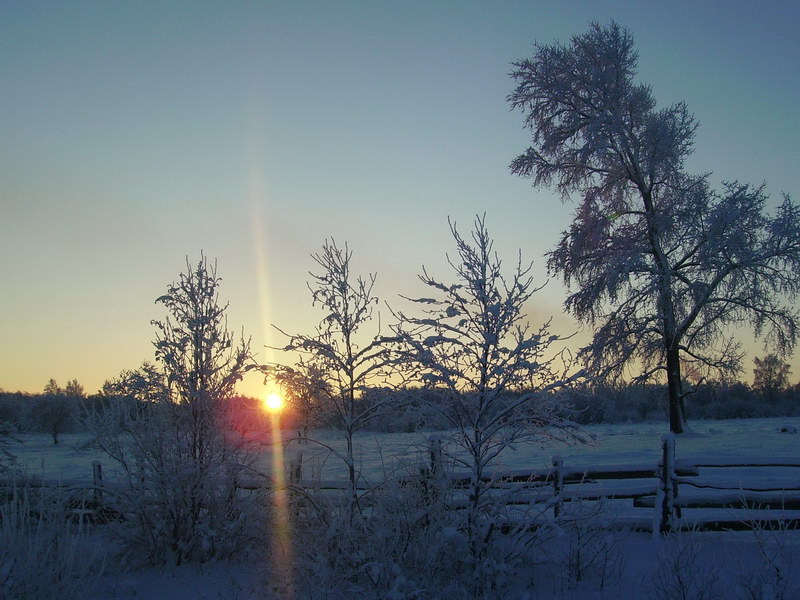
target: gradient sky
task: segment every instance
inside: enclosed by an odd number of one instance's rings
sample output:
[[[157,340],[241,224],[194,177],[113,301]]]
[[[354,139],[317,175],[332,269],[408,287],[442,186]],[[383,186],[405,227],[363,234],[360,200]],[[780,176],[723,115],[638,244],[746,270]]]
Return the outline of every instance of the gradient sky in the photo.
[[[29,2],[3,0],[0,11],[0,388],[38,392],[52,376],[62,384],[75,377],[92,393],[106,380],[153,357],[151,320],[165,314],[154,301],[201,250],[217,260],[232,329],[244,328],[263,361],[272,358],[263,345],[283,343],[270,329],[271,322],[290,332],[310,332],[322,314],[312,308],[306,284],[314,253],[328,236],[350,243],[357,272],[378,272],[378,295],[394,304],[398,293],[415,293],[420,264],[447,278],[444,255],[452,246],[446,219],[452,216],[466,233],[475,214],[484,212],[498,251],[512,263],[517,249],[534,262],[537,279],[545,278],[544,256],[569,222],[572,210],[548,190],[533,190],[529,181],[510,175],[507,164],[529,144],[520,113],[510,113],[505,98],[512,88],[510,62],[530,55],[533,40],[547,43],[586,31],[589,22],[616,20],[633,31],[640,56],[640,79],[651,84],[660,106],[684,100],[701,124],[688,170],[713,173],[712,180],[766,181],[775,201],[782,191],[800,195],[800,4],[794,1],[529,2]],[[562,315],[563,287],[553,281],[530,308],[534,322],[552,313],[558,332],[576,331],[578,325]],[[250,380],[242,391],[257,394],[259,381]],[[792,382],[800,378],[800,362],[794,358]],[[751,357],[743,377],[751,377]]]

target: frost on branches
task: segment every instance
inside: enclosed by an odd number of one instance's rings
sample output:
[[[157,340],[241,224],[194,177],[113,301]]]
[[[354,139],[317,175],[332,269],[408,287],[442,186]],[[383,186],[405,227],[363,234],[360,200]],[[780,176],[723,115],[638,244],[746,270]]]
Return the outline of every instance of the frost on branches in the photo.
[[[455,431],[453,443],[465,452],[452,457],[457,465],[470,470],[470,482],[467,527],[471,556],[476,565],[485,560],[492,536],[491,519],[484,519],[496,505],[490,493],[489,468],[506,447],[567,424],[559,420],[555,392],[580,377],[581,373],[569,375],[565,354],[554,351],[553,345],[565,339],[550,332],[549,322],[534,328],[524,316],[524,306],[541,287],[534,287],[530,271],[519,259],[509,278],[504,276],[483,218],[477,217],[471,240],[462,237],[452,222],[450,228],[457,247],[457,260],[448,260],[455,274],[455,282],[450,284],[434,279],[424,268],[420,280],[431,289],[432,297],[409,299],[420,306],[423,316],[400,315],[399,335],[404,343],[406,360],[417,381],[445,393],[447,397],[441,408],[444,416]]]
[[[514,63],[516,87],[508,102],[525,113],[525,125],[532,133],[532,146],[511,163],[512,173],[532,178],[536,186],[553,185],[566,199],[576,192],[580,199],[573,222],[549,257],[549,269],[561,276],[572,291],[564,305],[574,316],[596,328],[594,338],[578,355],[593,372],[612,379],[632,374],[641,380],[667,380],[671,432],[683,432],[685,420],[682,369],[703,374],[731,374],[741,369],[742,350],[729,337],[730,330],[749,325],[780,353],[790,352],[797,340],[798,312],[791,304],[800,291],[800,210],[786,195],[771,217],[765,213],[768,197],[763,188],[730,182],[713,191],[706,176],[684,173],[684,162],[692,150],[697,124],[683,103],[658,109],[649,86],[635,82],[637,58],[631,33],[612,22],[607,28],[594,23],[586,34],[573,37],[570,44],[535,45],[534,57]]]
[[[111,500],[126,519],[118,525],[128,550],[146,562],[175,564],[228,557],[244,549],[255,528],[261,508],[257,495],[243,496],[237,488],[237,477],[251,473],[252,460],[246,450],[225,437],[225,405],[251,358],[248,341],[229,333],[225,317],[226,305],[219,304],[217,271],[203,256],[195,267],[190,266],[157,302],[167,306],[169,317],[153,322],[157,330],[155,342],[157,366],[146,363],[140,372],[127,373],[110,387],[134,400],[119,403],[91,419],[89,424],[103,450],[116,462],[120,483]]]
[[[299,382],[301,386],[312,386],[310,393],[316,396],[334,416],[334,421],[344,432],[346,447],[344,454],[330,450],[345,462],[348,472],[348,512],[350,521],[359,507],[359,497],[357,491],[359,475],[356,468],[353,443],[354,433],[383,408],[385,400],[367,404],[362,401],[364,392],[371,387],[384,383],[393,363],[390,348],[393,339],[381,336],[379,324],[372,332],[365,331],[372,319],[374,308],[378,301],[372,291],[375,279],[374,273],[366,278],[353,276],[350,269],[352,253],[347,246],[339,248],[334,241],[325,241],[322,252],[311,256],[321,268],[320,274],[311,274],[312,280],[309,285],[314,305],[319,305],[326,314],[313,335],[300,334],[288,336],[291,340],[282,350],[301,353],[301,363],[297,369],[279,367],[271,373],[273,377],[290,384],[293,376],[304,373]]]

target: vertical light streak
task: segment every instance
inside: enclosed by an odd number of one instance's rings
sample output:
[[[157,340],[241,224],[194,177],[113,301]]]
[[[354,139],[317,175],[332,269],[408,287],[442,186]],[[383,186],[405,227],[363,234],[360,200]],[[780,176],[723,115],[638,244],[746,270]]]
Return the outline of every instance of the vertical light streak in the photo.
[[[266,220],[266,207],[268,195],[265,171],[266,151],[264,107],[266,101],[262,90],[257,90],[252,103],[253,108],[247,132],[248,190],[252,228],[252,240],[256,269],[255,277],[257,285],[265,350],[264,363],[275,363],[270,323],[272,319],[268,279],[268,262]],[[272,509],[271,536],[269,542],[270,562],[287,598],[291,600],[295,596],[292,573],[293,557],[291,542],[290,521],[279,411],[270,412],[272,461],[272,492],[270,500],[273,504]]]
[[[267,186],[264,165],[266,159],[264,127],[264,118],[259,112],[253,116],[248,133],[248,169],[249,175],[248,188],[251,217],[253,250],[256,266],[256,278],[261,316],[261,323],[266,354],[265,362],[269,363],[274,362],[274,353],[272,341],[272,331],[270,325],[272,318],[268,279],[267,233],[265,229],[266,218],[265,209],[267,201]]]
[[[289,526],[290,522],[288,502],[288,491],[286,486],[282,439],[280,425],[280,415],[279,411],[270,412],[272,443],[272,455],[273,507],[274,513],[271,543],[271,555],[274,562],[276,574],[279,578],[288,599],[294,598],[294,591],[292,571],[293,559],[290,530]]]

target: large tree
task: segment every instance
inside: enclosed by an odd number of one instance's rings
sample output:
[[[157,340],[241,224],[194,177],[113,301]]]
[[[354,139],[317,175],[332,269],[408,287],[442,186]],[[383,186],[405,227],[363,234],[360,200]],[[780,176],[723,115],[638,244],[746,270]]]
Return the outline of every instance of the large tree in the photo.
[[[741,369],[742,349],[730,339],[730,330],[748,324],[780,353],[791,351],[797,339],[798,313],[789,302],[800,292],[800,210],[786,195],[771,217],[765,213],[768,197],[763,188],[726,182],[718,192],[710,188],[708,175],[689,175],[683,165],[692,150],[697,123],[683,103],[658,109],[649,86],[636,82],[637,57],[631,33],[612,22],[609,26],[592,25],[587,33],[573,37],[569,44],[535,45],[533,57],[513,63],[516,88],[508,99],[512,107],[524,111],[526,128],[532,132],[532,145],[511,163],[512,173],[532,178],[535,186],[554,186],[565,199],[578,195],[578,206],[572,223],[548,258],[550,270],[561,276],[571,291],[565,303],[567,311],[596,328],[592,343],[580,350],[580,357],[599,374],[613,378],[631,375],[643,380],[661,376],[668,388],[671,431],[684,430],[682,363],[692,362],[692,369],[735,372]]]

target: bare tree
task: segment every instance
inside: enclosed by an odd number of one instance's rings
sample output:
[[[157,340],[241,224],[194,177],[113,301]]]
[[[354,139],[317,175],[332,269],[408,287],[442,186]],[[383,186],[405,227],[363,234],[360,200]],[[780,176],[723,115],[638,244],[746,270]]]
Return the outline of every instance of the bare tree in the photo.
[[[383,382],[392,364],[390,348],[391,338],[381,336],[379,324],[370,334],[364,330],[372,320],[374,308],[378,301],[372,291],[376,276],[372,274],[366,278],[353,276],[350,267],[352,253],[346,245],[340,249],[333,240],[324,243],[321,253],[311,256],[322,269],[319,274],[310,273],[312,279],[309,285],[314,305],[319,305],[326,314],[314,335],[289,335],[290,341],[282,350],[301,353],[301,368],[315,371],[318,375],[315,386],[335,415],[335,422],[343,429],[346,446],[345,453],[339,456],[346,464],[348,475],[349,517],[351,520],[359,502],[357,487],[359,475],[356,467],[353,444],[353,435],[384,406],[382,401],[364,407],[361,401],[364,390],[378,382]]]
[[[533,328],[525,318],[524,306],[541,287],[534,286],[529,266],[524,266],[520,257],[509,278],[504,276],[483,218],[477,217],[471,241],[463,239],[452,222],[450,228],[457,247],[457,259],[448,261],[455,274],[455,283],[444,283],[429,275],[424,268],[420,280],[431,289],[435,297],[413,299],[422,309],[424,316],[411,316],[401,313],[398,333],[404,342],[406,358],[418,381],[447,395],[441,412],[455,430],[455,444],[466,452],[464,457],[454,456],[456,463],[470,470],[469,501],[467,527],[471,557],[477,567],[486,556],[492,531],[490,521],[484,518],[493,505],[487,471],[504,449],[560,423],[555,392],[581,376],[580,372],[570,375],[564,352],[555,352],[553,345],[565,339],[550,332],[550,321]]]
[[[578,354],[596,373],[613,378],[625,377],[627,371],[644,381],[663,374],[668,390],[671,431],[684,430],[682,363],[693,363],[693,368],[729,373],[741,370],[742,351],[730,338],[727,328],[749,324],[782,354],[791,350],[797,339],[798,314],[789,301],[800,293],[800,209],[785,195],[772,218],[764,214],[767,197],[763,187],[753,188],[736,182],[724,184],[720,192],[710,190],[707,175],[693,176],[684,173],[684,162],[691,152],[697,124],[683,102],[658,110],[650,88],[635,81],[637,58],[631,33],[612,22],[607,28],[593,23],[587,33],[574,37],[569,44],[535,45],[534,57],[513,63],[517,86],[508,99],[512,106],[525,112],[525,126],[533,133],[533,145],[511,163],[512,173],[532,178],[536,186],[554,185],[564,198],[579,193],[580,201],[572,223],[549,258],[549,269],[560,275],[573,291],[564,303],[569,312],[596,328],[593,341]]]
[[[50,434],[54,445],[59,445],[59,435],[67,431],[74,420],[78,409],[73,398],[63,395],[42,395],[34,402],[29,419],[34,426]]]

